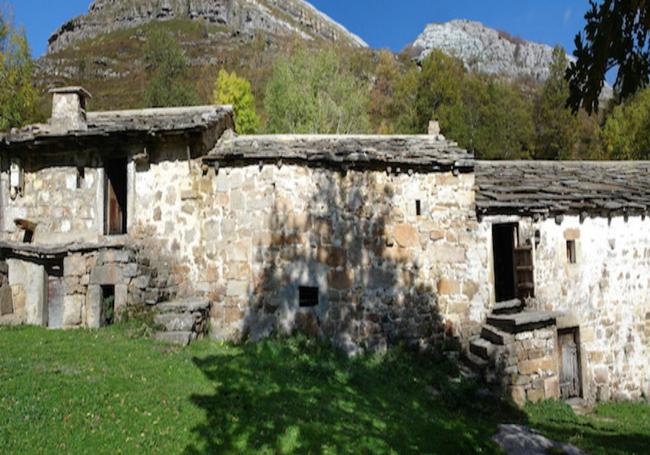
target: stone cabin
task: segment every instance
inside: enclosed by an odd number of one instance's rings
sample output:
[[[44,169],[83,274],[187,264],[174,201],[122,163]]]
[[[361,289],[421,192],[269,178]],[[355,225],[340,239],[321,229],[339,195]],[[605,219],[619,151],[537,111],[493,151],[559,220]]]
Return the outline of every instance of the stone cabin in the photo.
[[[147,309],[154,312],[160,339],[185,344],[204,334],[222,340],[254,339],[299,330],[328,339],[348,353],[377,352],[400,340],[425,350],[434,345],[461,348],[466,358],[489,380],[500,385],[519,403],[554,397],[582,397],[589,400],[636,399],[649,395],[650,285],[650,163],[585,163],[481,162],[436,132],[421,136],[234,136],[231,107],[217,106],[86,113],[87,91],[73,87],[53,90],[53,112],[49,123],[11,131],[0,139],[0,324],[33,324],[56,328],[98,328]]]

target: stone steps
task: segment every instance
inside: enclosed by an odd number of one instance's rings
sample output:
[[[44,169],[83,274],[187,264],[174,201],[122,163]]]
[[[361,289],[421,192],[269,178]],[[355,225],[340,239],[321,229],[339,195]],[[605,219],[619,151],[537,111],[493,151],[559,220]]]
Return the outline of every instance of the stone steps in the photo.
[[[503,331],[511,334],[515,334],[527,331],[535,330],[553,325],[555,324],[559,313],[549,312],[519,312],[521,313],[502,315],[492,315],[487,318],[487,324],[495,327]]]
[[[496,345],[504,345],[508,343],[512,339],[512,335],[508,333],[504,332],[493,326],[487,324],[482,327],[480,337]]]
[[[482,338],[478,338],[470,342],[470,352],[475,355],[487,361],[491,359],[497,347],[489,341]]]
[[[524,308],[524,305],[520,299],[514,299],[510,300],[496,303],[492,310],[492,314],[496,315],[513,314],[522,312]]]
[[[487,370],[489,366],[489,362],[483,358],[482,358],[471,352],[467,352],[465,355],[465,359],[471,368],[480,373],[480,374],[484,374],[486,370]]]
[[[157,304],[155,307],[156,312],[161,314],[168,313],[193,313],[199,311],[207,311],[210,307],[210,301],[206,299],[194,298],[189,298],[185,299],[180,299]]]
[[[209,300],[198,298],[185,298],[161,303],[154,306],[154,323],[162,329],[154,334],[155,339],[162,342],[185,346],[194,340],[204,335],[207,329],[207,322],[211,304]]]

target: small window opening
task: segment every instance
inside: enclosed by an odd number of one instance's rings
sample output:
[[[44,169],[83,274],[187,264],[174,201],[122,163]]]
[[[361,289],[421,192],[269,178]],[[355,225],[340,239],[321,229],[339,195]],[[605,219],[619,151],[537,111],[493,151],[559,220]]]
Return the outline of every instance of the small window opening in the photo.
[[[421,200],[416,200],[415,202],[416,216],[421,216],[422,212],[421,207]]]
[[[576,253],[576,241],[574,240],[567,240],[566,244],[567,254],[567,259],[568,263],[572,264],[576,264],[577,260]]]
[[[32,243],[34,234],[34,231],[31,229],[25,229],[24,232],[23,239],[23,243]]]
[[[17,227],[23,230],[23,237],[22,239],[23,243],[33,243],[34,234],[36,229],[36,223],[23,219],[15,219],[14,221]]]
[[[299,289],[299,307],[313,307],[318,306],[319,302],[319,291],[317,287],[302,287],[302,285]]]
[[[83,167],[77,167],[76,185],[76,189],[82,189],[84,185],[85,179],[85,168]]]
[[[101,287],[102,293],[101,307],[100,320],[100,325],[105,326],[112,325],[115,320],[115,286],[108,285]]]

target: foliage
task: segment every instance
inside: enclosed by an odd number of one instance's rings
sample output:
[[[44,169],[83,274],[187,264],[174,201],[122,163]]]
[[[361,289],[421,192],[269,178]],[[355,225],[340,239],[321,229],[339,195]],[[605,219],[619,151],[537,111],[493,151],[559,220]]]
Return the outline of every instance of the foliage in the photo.
[[[1,9],[0,12],[0,130],[5,130],[23,125],[32,120],[35,114],[36,94],[32,81],[32,77],[34,68],[28,43],[24,30],[16,30],[6,19]]]
[[[567,65],[566,52],[558,45],[553,52],[553,57],[550,67],[549,77],[544,84],[536,107],[535,130],[535,158],[553,160],[572,157],[577,144],[578,125],[579,119],[565,106],[569,93],[569,86],[564,76]]]
[[[522,91],[517,85],[478,75],[467,75],[462,85],[460,102],[454,106],[441,109],[439,116],[441,123],[447,135],[469,150],[474,151],[477,157],[483,159],[514,159],[529,158],[532,145],[533,124],[531,104],[529,99],[523,95]]]
[[[390,107],[398,115],[393,121],[400,133],[426,133],[430,119],[439,120],[443,133],[463,146],[476,153],[477,157],[486,159],[503,158],[513,159],[529,156],[532,145],[532,110],[529,99],[523,95],[522,90],[518,85],[500,81],[490,77],[468,73],[461,62],[435,50],[423,61],[421,70],[409,69],[396,84],[394,104]]]
[[[337,54],[332,51],[308,51],[302,48],[289,57],[281,57],[275,63],[273,73],[266,87],[264,105],[268,118],[267,127],[268,133],[331,133],[342,134],[367,132],[370,128],[368,116],[369,87],[344,68]]]
[[[461,62],[436,50],[429,55],[423,62],[417,83],[414,116],[412,120],[412,129],[423,133],[427,131],[429,121],[436,118],[442,121],[443,128],[451,128],[450,124],[445,124],[445,117],[452,117],[449,113],[462,102],[461,88],[466,77],[466,72]],[[451,123],[450,118],[446,119]]]
[[[603,138],[607,154],[610,158],[645,160],[650,158],[650,87],[641,91],[627,102],[614,108],[607,120],[603,132]]]
[[[389,350],[384,358],[368,356],[350,360],[327,345],[301,337],[235,346],[203,341],[184,349],[171,348],[149,340],[129,338],[121,325],[94,331],[51,331],[32,327],[0,329],[2,348],[0,355],[0,453],[62,452],[69,453],[383,453],[498,453],[490,438],[499,422],[522,421],[522,413],[499,400],[481,395],[473,383],[451,381],[456,375],[455,365],[444,359],[418,355],[399,348]]]
[[[198,96],[195,89],[186,80],[188,76],[188,63],[183,51],[175,38],[169,33],[162,29],[150,29],[146,37],[145,60],[148,70],[152,75],[146,91],[146,102],[149,107],[162,107],[185,106],[198,104]]]
[[[529,424],[551,438],[573,444],[593,455],[640,454],[647,453],[650,445],[650,405],[646,402],[627,402],[599,404],[592,413],[585,416],[577,416],[566,402],[548,401],[541,403],[527,405],[525,409],[529,417]]]
[[[256,132],[259,127],[260,121],[255,109],[255,100],[252,91],[251,83],[247,80],[238,76],[234,71],[230,73],[223,69],[221,69],[216,80],[213,98],[215,104],[229,104],[233,105],[235,116],[235,124],[237,133],[242,134],[251,134]]]
[[[590,10],[585,14],[586,23],[583,34],[579,33],[575,38],[575,48],[574,55],[577,59],[567,70],[566,76],[570,83],[570,96],[568,103],[576,113],[582,105],[589,112],[598,110],[599,98],[607,72],[617,68],[617,78],[614,86],[623,98],[633,95],[638,89],[648,85],[650,74],[650,1],[604,0],[600,4],[592,0]]]

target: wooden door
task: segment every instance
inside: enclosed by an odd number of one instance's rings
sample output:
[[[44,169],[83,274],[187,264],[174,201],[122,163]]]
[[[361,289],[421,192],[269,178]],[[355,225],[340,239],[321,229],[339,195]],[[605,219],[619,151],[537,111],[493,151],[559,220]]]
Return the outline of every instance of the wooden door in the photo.
[[[50,276],[48,278],[47,310],[48,314],[48,328],[63,328],[63,310],[65,290],[65,284],[62,277]]]
[[[532,245],[517,246],[514,251],[515,261],[516,288],[517,296],[522,302],[527,298],[534,297],[534,271],[532,251]]]
[[[126,201],[127,195],[126,162],[123,160],[108,161],[105,170],[106,175],[105,182],[105,233],[108,235],[117,235],[126,233]]]
[[[562,400],[581,396],[581,387],[579,359],[579,347],[577,333],[577,329],[573,329],[566,331],[562,331],[558,333],[558,338],[560,362],[560,391]]]

